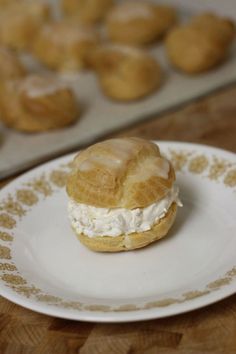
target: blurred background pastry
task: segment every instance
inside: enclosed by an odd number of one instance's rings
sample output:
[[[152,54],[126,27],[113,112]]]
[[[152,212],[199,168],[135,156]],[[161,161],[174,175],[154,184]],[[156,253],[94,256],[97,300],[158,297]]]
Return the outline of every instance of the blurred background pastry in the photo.
[[[29,49],[33,42],[36,34],[44,22],[45,23],[50,17],[50,9],[49,5],[43,2],[30,0],[26,0],[22,1],[16,1],[12,2],[7,6],[0,11],[0,44],[4,45],[16,50]]]
[[[141,45],[154,42],[165,34],[168,29],[176,22],[176,12],[172,7],[161,5],[157,5],[153,3],[136,1],[129,1],[125,2],[122,2],[113,7],[108,14],[106,21],[106,28],[108,36],[112,41],[117,42],[126,43],[134,45]]]
[[[160,86],[162,78],[162,72],[157,60],[145,51],[134,47],[123,45],[105,45],[98,48],[91,53],[90,66],[94,68],[98,76],[99,83],[104,93],[109,97],[116,100],[127,101],[139,99],[155,91]]]
[[[78,103],[71,89],[65,83],[60,81],[56,78],[51,76],[35,75],[33,74],[21,79],[9,80],[0,85],[0,107],[1,119],[7,126],[20,131],[29,132],[37,132],[64,127],[72,123],[77,119],[79,114]]]
[[[103,19],[105,16],[108,10],[110,9],[114,2],[113,0],[62,0],[62,7],[63,13],[67,16],[71,17],[76,18],[82,23],[85,23],[90,24],[95,23]]]
[[[0,80],[1,82],[5,80],[17,78],[25,76],[27,72],[21,61],[18,57],[16,53],[15,53],[11,50],[5,47],[0,47]]]
[[[98,40],[98,35],[91,27],[79,25],[75,22],[60,21],[49,24],[41,29],[34,43],[33,52],[36,58],[49,68],[59,71],[75,71],[83,69],[86,65],[86,58],[89,52],[97,46]]]
[[[214,67],[222,62],[226,58],[235,33],[235,28],[233,22],[227,19],[211,14],[203,14],[193,18],[187,25],[178,26],[169,33],[166,39],[166,49],[167,55],[172,65],[182,71],[191,74],[201,73]]]

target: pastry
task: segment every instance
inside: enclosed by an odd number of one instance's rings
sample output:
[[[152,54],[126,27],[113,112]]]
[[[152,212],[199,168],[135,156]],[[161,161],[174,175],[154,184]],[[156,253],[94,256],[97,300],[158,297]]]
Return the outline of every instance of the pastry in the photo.
[[[108,252],[126,251],[145,246],[165,236],[172,225],[176,215],[177,205],[180,204],[178,197],[178,188],[174,185],[175,173],[173,167],[169,161],[161,155],[158,146],[151,142],[138,138],[121,138],[108,140],[91,146],[77,155],[73,162],[73,168],[68,178],[67,185],[67,193],[69,197],[68,211],[71,224],[80,241],[89,248],[95,251]]]
[[[0,109],[2,121],[8,126],[17,130],[27,132],[37,132],[64,127],[74,122],[78,115],[78,108],[76,100],[72,91],[66,84],[53,77],[34,75],[32,74],[23,79],[9,80],[1,84],[0,89]]]
[[[64,12],[66,15],[74,18],[78,18],[81,23],[94,23],[99,21],[103,19],[107,12],[113,4],[113,0],[62,0],[62,8]]]
[[[220,17],[214,14],[210,13],[204,13],[197,16],[194,16],[191,21],[191,26],[198,29],[203,32],[208,36],[211,36],[214,40],[218,41],[220,45],[226,45],[226,46],[230,45],[232,41],[235,36],[235,25],[233,21],[227,18]]]
[[[91,52],[91,56],[88,64],[93,67],[97,74],[99,83],[104,93],[109,97],[115,100],[126,101],[139,99],[155,91],[160,85],[162,76],[160,67],[157,61],[145,51],[137,48],[123,45],[104,45]]]
[[[146,2],[128,1],[127,2],[119,3],[109,11],[106,21],[106,27],[108,36],[112,41],[117,42],[135,45],[140,45],[153,42],[163,36],[168,29],[176,22],[176,14],[174,9],[168,6],[157,5]]]
[[[169,33],[166,39],[166,49],[168,58],[173,66],[180,70],[190,74],[200,73],[210,69],[221,63],[227,56],[229,48],[234,36],[234,27],[231,21],[214,15],[204,14],[196,17],[187,25],[177,27],[171,31]]]
[[[25,76],[26,75],[26,71],[24,67],[21,62],[15,54],[15,53],[8,49],[4,47],[0,47],[0,80],[1,82],[8,79],[13,79]]]
[[[44,27],[38,35],[35,41],[33,51],[35,56],[45,65],[52,69],[60,71],[73,71],[80,70],[85,67],[85,61],[86,57],[91,50],[94,49],[98,41],[98,35],[89,27],[81,26],[75,23],[63,22],[55,22]]]
[[[29,49],[32,43],[37,32],[43,23],[48,19],[50,15],[49,6],[44,3],[31,0],[26,0],[22,1],[16,1],[11,4],[5,8],[1,11],[0,16],[0,43],[9,47],[16,50]]]

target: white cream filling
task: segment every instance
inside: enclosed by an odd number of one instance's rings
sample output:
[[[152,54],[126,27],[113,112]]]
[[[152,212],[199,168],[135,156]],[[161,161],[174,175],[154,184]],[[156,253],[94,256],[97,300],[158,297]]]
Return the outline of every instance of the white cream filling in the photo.
[[[178,206],[183,206],[178,197],[179,192],[179,188],[174,185],[167,195],[162,199],[145,208],[128,209],[122,208],[99,208],[76,202],[70,198],[68,206],[69,218],[74,229],[79,233],[83,233],[89,237],[106,236],[115,237],[124,234],[128,234],[150,230],[154,224],[164,217],[172,203],[176,202]]]

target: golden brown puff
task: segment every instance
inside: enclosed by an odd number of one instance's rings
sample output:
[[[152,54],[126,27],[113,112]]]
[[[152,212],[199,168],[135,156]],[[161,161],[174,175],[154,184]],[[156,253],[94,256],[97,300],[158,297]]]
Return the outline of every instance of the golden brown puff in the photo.
[[[76,18],[82,23],[90,24],[95,23],[103,19],[107,12],[111,7],[113,4],[113,0],[62,0],[62,7],[63,11],[67,16],[71,17]]]
[[[78,107],[75,97],[71,89],[65,84],[53,77],[34,75],[30,75],[25,78],[7,81],[1,84],[0,91],[0,109],[2,121],[8,126],[17,130],[27,132],[39,132],[63,127],[72,123],[75,121],[79,114]]]
[[[45,3],[27,0],[19,2],[14,2],[1,11],[0,16],[0,43],[13,49],[20,50],[25,49],[29,49],[34,39],[36,34],[42,25],[44,23],[49,19],[50,15],[50,10],[49,6]]]
[[[178,69],[184,72],[191,74],[200,73],[210,69],[220,63],[225,59],[226,53],[225,48],[222,48],[216,41],[210,40],[208,36],[206,36],[204,32],[200,31],[196,28],[189,26],[181,26],[171,31],[167,37],[166,42],[166,47],[167,55],[172,65]]]
[[[92,52],[89,61],[89,65],[94,68],[98,76],[98,81],[104,93],[109,97],[115,100],[125,101],[136,100],[146,96],[158,89],[161,83],[162,77],[161,69],[156,59],[155,59],[146,52],[140,49],[133,47],[121,45],[105,45]]]
[[[14,52],[9,49],[4,47],[0,47],[0,81],[22,77],[26,75],[26,70],[20,60]]]
[[[62,21],[49,24],[40,31],[34,43],[33,52],[36,57],[44,64],[50,68],[59,71],[77,71],[83,69],[86,65],[86,58],[90,51],[96,47],[99,40],[97,33],[89,27],[79,25],[73,22]]]
[[[141,45],[153,42],[163,36],[166,32],[176,21],[176,14],[174,9],[168,6],[157,5],[146,2],[141,2],[129,1],[118,4],[109,11],[106,21],[106,28],[108,36],[111,41],[135,45]]]
[[[77,202],[90,205],[97,207],[114,208],[125,208],[129,209],[145,207],[157,201],[165,196],[173,185],[175,178],[175,173],[171,163],[161,156],[158,146],[148,141],[138,138],[122,138],[107,140],[91,146],[80,153],[75,157],[73,170],[68,179],[67,188],[67,192],[70,197]]]

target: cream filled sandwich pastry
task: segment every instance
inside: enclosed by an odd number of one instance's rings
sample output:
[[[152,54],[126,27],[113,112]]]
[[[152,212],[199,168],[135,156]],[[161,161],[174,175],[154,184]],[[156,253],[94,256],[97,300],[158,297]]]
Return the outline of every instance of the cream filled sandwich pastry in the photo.
[[[179,190],[175,183],[175,172],[170,162],[160,154],[160,150],[156,144],[139,138],[122,138],[106,140],[91,146],[77,155],[74,160],[72,171],[69,176],[67,184],[67,192],[69,197],[68,212],[72,227],[81,242],[93,251],[110,252],[125,251],[143,247],[165,236],[171,227],[176,217],[177,206],[181,204],[178,197]]]

